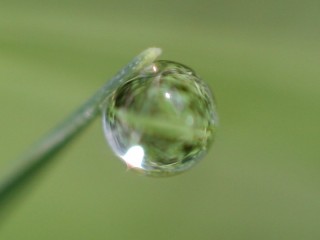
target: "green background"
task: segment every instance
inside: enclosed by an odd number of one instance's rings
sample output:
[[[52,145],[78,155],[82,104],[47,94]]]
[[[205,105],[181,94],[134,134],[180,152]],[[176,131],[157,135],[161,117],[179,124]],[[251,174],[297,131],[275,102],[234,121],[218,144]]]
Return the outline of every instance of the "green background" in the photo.
[[[147,47],[155,46],[163,48],[164,53],[160,58],[178,61],[192,67],[211,87],[217,100],[220,123],[220,128],[213,147],[205,159],[191,171],[175,177],[160,179],[148,178],[126,171],[125,167],[113,154],[105,142],[100,118],[46,169],[18,203],[13,205],[5,219],[0,219],[0,240],[101,239],[191,239],[245,239],[320,239],[320,156],[319,152],[320,118],[319,106],[320,98],[320,1],[275,0],[263,1],[210,0],[163,1],[103,1],[73,0],[39,1],[5,0],[0,2],[0,124],[1,170],[7,169],[13,159],[91,95],[132,58]]]

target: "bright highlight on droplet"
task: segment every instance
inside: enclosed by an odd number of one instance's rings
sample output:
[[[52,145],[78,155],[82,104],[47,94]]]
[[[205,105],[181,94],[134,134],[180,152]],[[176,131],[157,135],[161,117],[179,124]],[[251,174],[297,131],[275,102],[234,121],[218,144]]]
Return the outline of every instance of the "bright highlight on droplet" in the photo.
[[[193,70],[181,64],[169,61],[156,61],[137,76],[119,86],[110,96],[109,100],[105,107],[103,118],[105,133],[108,141],[114,152],[131,168],[150,176],[169,176],[188,170],[198,162],[205,154],[213,141],[217,124],[217,116],[213,99],[208,86],[197,76]]]
[[[152,65],[152,70],[155,72],[157,72],[157,69],[156,65]]]
[[[130,147],[126,154],[122,156],[122,158],[127,164],[129,168],[141,168],[144,156],[144,151],[142,147],[140,146],[132,146],[134,147]]]

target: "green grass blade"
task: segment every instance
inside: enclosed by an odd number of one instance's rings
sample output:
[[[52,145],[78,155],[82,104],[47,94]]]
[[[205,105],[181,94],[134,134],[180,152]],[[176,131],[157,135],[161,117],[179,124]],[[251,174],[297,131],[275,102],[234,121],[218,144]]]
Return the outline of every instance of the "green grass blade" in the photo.
[[[136,57],[101,88],[90,98],[74,112],[55,128],[34,145],[20,158],[16,162],[14,168],[6,172],[5,173],[0,182],[0,214],[5,206],[5,202],[12,199],[16,190],[25,185],[32,176],[33,176],[48,162],[85,128],[100,112],[101,107],[108,96],[117,86],[129,79],[145,67],[152,63],[161,53],[161,50],[157,48],[149,48]]]

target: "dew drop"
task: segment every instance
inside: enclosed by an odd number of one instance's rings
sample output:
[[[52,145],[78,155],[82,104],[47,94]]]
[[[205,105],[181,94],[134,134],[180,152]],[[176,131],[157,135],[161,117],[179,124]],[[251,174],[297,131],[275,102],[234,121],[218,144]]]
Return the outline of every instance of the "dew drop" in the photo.
[[[107,103],[104,108],[103,121],[105,134],[110,146],[117,155],[127,164],[128,168],[136,170],[150,176],[171,176],[186,171],[196,164],[206,153],[213,140],[216,131],[217,117],[213,98],[208,86],[197,76],[193,70],[186,66],[175,62],[162,60],[155,62],[135,77],[124,83],[112,92]]]

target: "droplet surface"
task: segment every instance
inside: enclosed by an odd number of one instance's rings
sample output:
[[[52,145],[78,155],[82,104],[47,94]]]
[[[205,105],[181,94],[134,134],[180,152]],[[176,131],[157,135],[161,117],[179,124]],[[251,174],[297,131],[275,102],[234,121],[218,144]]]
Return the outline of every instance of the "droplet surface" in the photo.
[[[124,83],[111,93],[104,110],[103,119],[105,134],[110,145],[115,153],[126,163],[128,167],[151,176],[168,176],[177,174],[187,170],[193,166],[204,156],[212,142],[216,131],[217,116],[211,92],[205,83],[197,76],[193,70],[186,66],[175,62],[161,60],[155,62],[143,71],[139,75]]]

